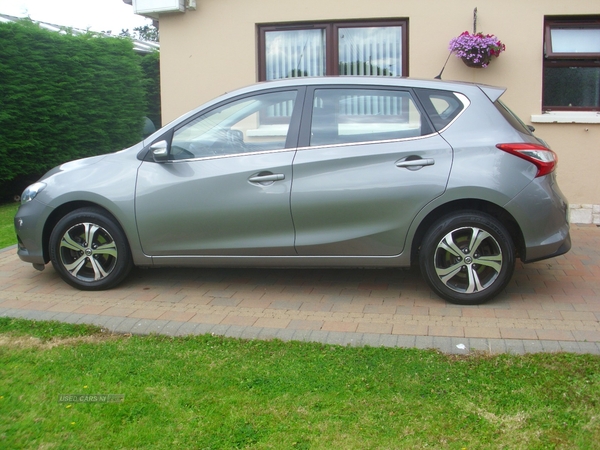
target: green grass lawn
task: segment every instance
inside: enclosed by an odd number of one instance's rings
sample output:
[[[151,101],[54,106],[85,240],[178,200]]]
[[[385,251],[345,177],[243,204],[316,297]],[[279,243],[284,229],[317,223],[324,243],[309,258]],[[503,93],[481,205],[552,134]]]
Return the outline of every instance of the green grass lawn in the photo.
[[[13,245],[17,243],[16,234],[15,234],[13,221],[14,217],[19,205],[18,203],[0,205],[0,249]]]
[[[356,348],[282,341],[248,341],[212,336],[173,338],[157,336],[109,336],[94,327],[0,318],[0,448],[162,449],[186,448],[209,449],[251,448],[262,449],[366,449],[371,448],[500,449],[594,449],[600,441],[600,356],[566,354],[445,356],[437,352],[412,349]],[[60,395],[92,396],[98,394],[124,395],[122,402],[104,403],[59,402]]]

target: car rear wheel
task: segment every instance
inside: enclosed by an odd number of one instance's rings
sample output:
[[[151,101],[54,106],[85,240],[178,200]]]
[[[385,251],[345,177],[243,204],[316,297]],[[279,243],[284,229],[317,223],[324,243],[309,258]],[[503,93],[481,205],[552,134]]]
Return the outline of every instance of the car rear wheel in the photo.
[[[100,290],[112,288],[123,280],[131,270],[132,262],[130,250],[124,233],[118,224],[102,210],[97,208],[82,208],[68,214],[59,221],[53,230],[50,237],[50,258],[55,269],[68,284],[83,290]]]
[[[510,235],[499,221],[489,215],[476,211],[464,211],[445,216],[433,225],[425,235],[420,252],[420,265],[422,273],[429,285],[438,295],[452,303],[466,305],[474,305],[484,303],[498,294],[505,288],[513,274],[515,262],[515,249]]]

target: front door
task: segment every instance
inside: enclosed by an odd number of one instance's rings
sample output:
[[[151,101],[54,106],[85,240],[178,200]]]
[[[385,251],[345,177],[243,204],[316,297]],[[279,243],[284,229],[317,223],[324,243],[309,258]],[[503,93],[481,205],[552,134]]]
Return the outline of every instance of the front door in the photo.
[[[298,91],[288,90],[248,96],[233,100],[199,115],[176,127],[168,144],[170,159],[166,162],[144,161],[139,169],[136,194],[136,217],[142,248],[146,254],[153,256],[236,255],[294,255],[293,241],[294,231],[290,213],[290,194],[292,179],[292,162],[296,148],[289,148],[288,133]]]

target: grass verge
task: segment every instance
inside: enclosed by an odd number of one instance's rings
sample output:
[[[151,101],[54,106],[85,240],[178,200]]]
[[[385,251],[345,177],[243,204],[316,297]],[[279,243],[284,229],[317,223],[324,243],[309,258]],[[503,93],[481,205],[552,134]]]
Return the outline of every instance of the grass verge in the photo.
[[[18,203],[0,205],[0,249],[2,249],[17,243],[13,220],[19,205]]]
[[[551,354],[452,357],[417,349],[357,348],[279,341],[248,341],[204,335],[186,338],[122,336],[107,338],[95,327],[3,318],[0,327],[0,448],[145,448],[160,449],[183,448],[216,449],[230,448],[349,449],[379,448],[498,449],[596,448],[600,438],[600,357],[591,355]],[[103,393],[123,396],[121,403],[78,402],[103,399]],[[52,346],[24,344],[23,335],[56,343]]]

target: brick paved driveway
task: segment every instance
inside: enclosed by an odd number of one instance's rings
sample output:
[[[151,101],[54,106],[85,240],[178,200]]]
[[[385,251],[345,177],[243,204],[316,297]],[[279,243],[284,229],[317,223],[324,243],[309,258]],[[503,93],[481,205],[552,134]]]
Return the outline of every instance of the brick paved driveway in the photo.
[[[94,323],[122,332],[158,332],[177,335],[209,332],[241,337],[271,337],[339,343],[432,347],[454,352],[472,349],[515,352],[561,350],[600,353],[600,227],[572,226],[573,249],[567,255],[527,265],[519,263],[506,292],[487,304],[479,306],[456,306],[441,300],[430,291],[416,270],[384,269],[380,270],[218,269],[162,269],[136,270],[119,288],[102,292],[82,292],[70,287],[61,281],[50,265],[41,273],[19,260],[13,247],[0,252],[0,315]]]

